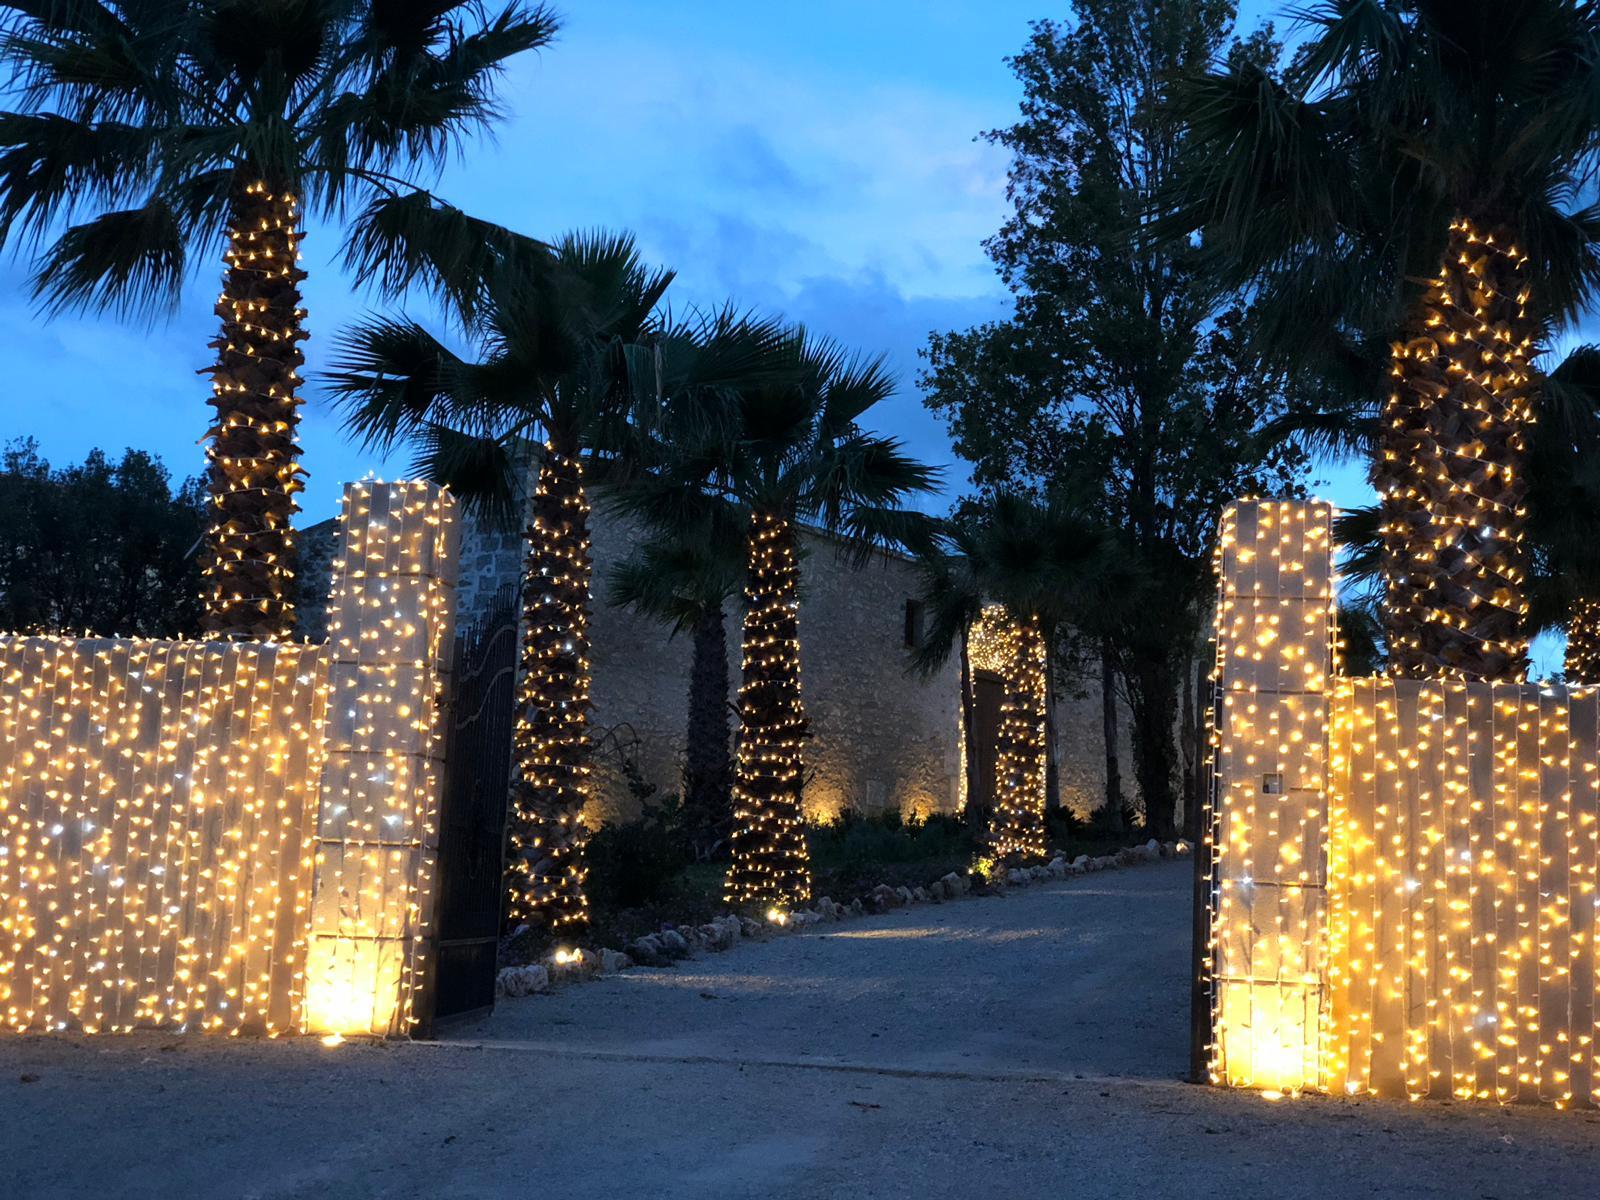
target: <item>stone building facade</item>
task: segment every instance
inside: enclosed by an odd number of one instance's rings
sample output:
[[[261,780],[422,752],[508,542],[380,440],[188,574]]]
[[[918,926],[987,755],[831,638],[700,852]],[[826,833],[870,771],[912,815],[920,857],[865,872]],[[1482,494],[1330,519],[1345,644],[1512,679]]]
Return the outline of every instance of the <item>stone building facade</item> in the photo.
[[[850,807],[869,814],[894,809],[905,815],[958,811],[962,801],[961,693],[958,657],[929,679],[908,673],[908,606],[918,595],[918,578],[910,560],[880,552],[858,567],[829,535],[809,530],[802,537],[801,649],[805,705],[813,733],[805,749],[807,811],[814,819],[827,819]],[[607,602],[610,573],[633,551],[637,527],[599,507],[592,515],[594,598],[591,617],[592,725],[597,737],[596,793],[587,817],[591,825],[635,815],[644,787],[665,796],[678,788],[686,729],[691,638]],[[1063,687],[1055,708],[1056,757],[1062,802],[1084,815],[1100,805],[1104,786],[1104,750],[1098,686]],[[500,590],[520,580],[521,537],[469,518],[463,529],[458,577],[458,625],[489,612]],[[301,531],[301,633],[315,641],[325,635],[321,614],[335,523],[330,521]],[[739,685],[739,604],[733,600],[727,611],[731,699]]]

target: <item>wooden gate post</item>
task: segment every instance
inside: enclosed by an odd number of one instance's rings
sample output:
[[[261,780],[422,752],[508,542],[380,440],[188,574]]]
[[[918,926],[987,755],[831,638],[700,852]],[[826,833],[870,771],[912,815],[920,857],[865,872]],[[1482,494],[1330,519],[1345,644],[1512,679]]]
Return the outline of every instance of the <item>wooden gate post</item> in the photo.
[[[424,948],[434,917],[443,740],[441,702],[453,648],[454,593],[458,531],[454,499],[433,484],[362,482],[346,488],[329,613],[329,699],[315,861],[305,1008],[309,1032],[404,1035],[415,1021],[412,1002],[426,968]]]

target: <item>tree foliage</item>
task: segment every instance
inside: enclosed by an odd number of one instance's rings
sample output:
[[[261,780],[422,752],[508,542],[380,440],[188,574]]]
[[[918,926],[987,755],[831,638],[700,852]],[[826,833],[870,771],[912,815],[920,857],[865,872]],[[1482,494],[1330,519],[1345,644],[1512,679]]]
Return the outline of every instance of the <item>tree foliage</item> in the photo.
[[[198,632],[198,566],[193,553],[205,522],[205,504],[199,482],[192,479],[173,489],[167,470],[151,455],[129,449],[117,463],[95,449],[81,465],[55,469],[41,456],[35,441],[13,441],[0,457],[0,630],[150,637],[178,637]]]
[[[1184,144],[1184,125],[1170,103],[1171,81],[1226,54],[1243,59],[1271,56],[1270,37],[1230,42],[1235,6],[1226,0],[1079,0],[1074,25],[1038,21],[1024,50],[1009,61],[1025,88],[1018,122],[987,135],[1012,153],[1008,190],[1014,214],[985,246],[1015,298],[1010,319],[930,338],[924,382],[928,407],[943,416],[980,489],[1066,495],[1111,529],[1134,572],[1119,603],[1085,610],[1078,623],[1110,646],[1130,700],[1141,790],[1152,826],[1170,831],[1179,771],[1171,733],[1211,595],[1210,550],[1220,508],[1241,493],[1282,492],[1296,486],[1305,459],[1293,443],[1272,445],[1263,432],[1288,403],[1283,378],[1257,362],[1250,335],[1261,314],[1221,281],[1199,247],[1163,236],[1150,220]]]

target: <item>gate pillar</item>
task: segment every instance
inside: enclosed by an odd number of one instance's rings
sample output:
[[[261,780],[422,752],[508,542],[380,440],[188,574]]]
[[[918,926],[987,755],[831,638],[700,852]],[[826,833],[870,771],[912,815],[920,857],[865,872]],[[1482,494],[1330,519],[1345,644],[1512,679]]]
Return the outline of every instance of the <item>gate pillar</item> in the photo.
[[[1224,513],[1218,552],[1216,776],[1211,818],[1211,937],[1212,1023],[1211,1076],[1214,1082],[1288,1091],[1317,1086],[1321,1059],[1321,1015],[1324,1004],[1329,693],[1333,661],[1336,605],[1331,552],[1332,507],[1320,502],[1239,501]]]
[[[345,488],[329,610],[329,686],[320,808],[317,826],[305,1011],[309,1032],[405,1034],[414,1024],[413,1000],[428,966],[425,949],[434,918],[443,740],[441,702],[451,663],[458,526],[454,499],[434,484],[361,482]]]

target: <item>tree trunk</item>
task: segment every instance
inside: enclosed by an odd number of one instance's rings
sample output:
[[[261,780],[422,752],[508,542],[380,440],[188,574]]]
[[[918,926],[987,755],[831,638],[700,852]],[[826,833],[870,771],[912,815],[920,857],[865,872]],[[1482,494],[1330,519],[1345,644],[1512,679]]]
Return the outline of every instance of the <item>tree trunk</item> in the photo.
[[[287,186],[256,181],[236,187],[231,203],[222,293],[214,309],[222,323],[219,336],[211,344],[218,358],[204,373],[212,375],[215,418],[207,434],[208,484],[212,507],[201,556],[204,634],[212,639],[271,640],[289,637],[294,627],[295,544],[291,521],[298,508],[294,496],[301,490],[298,441],[300,368],[305,360],[299,344],[307,337],[299,287],[307,274],[298,267],[299,221],[297,199]]]
[[[1510,681],[1525,678],[1528,662],[1525,526],[1527,439],[1534,418],[1535,394],[1529,362],[1536,352],[1537,324],[1529,314],[1526,259],[1503,232],[1491,235],[1464,218],[1453,223],[1441,268],[1392,353],[1394,386],[1385,406],[1379,456],[1372,477],[1382,504],[1386,595],[1384,614],[1392,673],[1407,677]]]
[[[1115,681],[1115,671],[1110,650],[1103,645],[1101,655],[1101,688],[1103,739],[1105,759],[1105,785],[1104,800],[1109,828],[1119,834],[1125,831],[1125,804],[1122,789],[1119,742],[1119,717]]]
[[[963,817],[975,834],[981,835],[987,829],[988,813],[980,800],[982,785],[979,768],[979,752],[974,740],[977,697],[972,671],[969,642],[969,629],[962,630],[960,655],[962,709],[961,713],[962,759],[964,778]]]
[[[1187,828],[1192,814],[1196,811],[1201,757],[1198,717],[1196,711],[1194,682],[1196,673],[1193,654],[1185,654],[1183,661],[1181,690],[1180,741],[1182,760],[1182,779],[1183,827]]]
[[[1165,840],[1175,837],[1176,787],[1179,773],[1175,732],[1179,713],[1178,674],[1171,663],[1163,659],[1145,659],[1133,663],[1128,677],[1132,720],[1132,737],[1136,776],[1144,807],[1147,831],[1150,836]]]
[[[1571,605],[1567,625],[1567,643],[1564,666],[1565,681],[1570,684],[1600,684],[1600,602],[1580,598]]]
[[[683,778],[685,826],[698,859],[708,857],[725,837],[731,817],[728,695],[728,660],[724,614],[721,607],[707,608],[694,624],[688,708],[687,741]]]
[[[1054,683],[1054,663],[1046,640],[1045,692],[1045,815],[1060,811],[1061,806],[1059,765],[1056,750],[1056,701]]]
[[[997,786],[988,839],[991,852],[1000,861],[1036,859],[1045,853],[1044,811],[1045,807],[1046,649],[1037,617],[1016,622],[1014,629],[1015,644],[1006,676],[997,749]]]
[[[555,931],[582,929],[588,918],[585,882],[583,809],[587,800],[590,759],[588,728],[590,673],[587,623],[592,569],[587,504],[577,446],[547,444],[540,464],[528,532],[525,574],[520,709],[515,735],[518,772],[512,788],[509,873],[510,918],[538,921]]]
[[[810,877],[802,802],[803,774],[802,746],[808,730],[802,699],[798,611],[799,569],[795,529],[784,516],[755,513],[747,540],[747,571],[742,639],[742,684],[739,696],[740,738],[736,761],[733,800],[732,863],[726,883],[726,899],[731,905],[788,908],[810,899]]]

